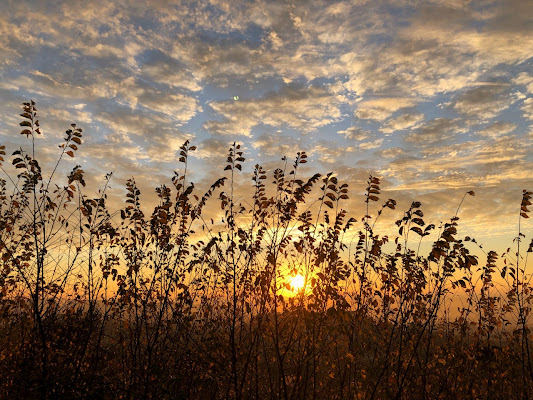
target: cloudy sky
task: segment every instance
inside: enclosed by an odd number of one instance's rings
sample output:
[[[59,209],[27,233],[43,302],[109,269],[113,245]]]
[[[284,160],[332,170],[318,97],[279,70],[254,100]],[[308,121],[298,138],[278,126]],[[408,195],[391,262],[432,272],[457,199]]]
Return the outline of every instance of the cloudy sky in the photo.
[[[95,177],[114,170],[118,189],[130,175],[151,188],[168,180],[177,165],[175,151],[187,138],[199,148],[190,164],[196,181],[211,180],[224,164],[228,146],[233,140],[242,143],[250,169],[257,162],[274,169],[283,155],[292,158],[299,149],[308,152],[307,174],[332,171],[350,185],[354,210],[359,203],[369,173],[383,178],[384,197],[395,197],[404,209],[415,199],[422,201],[429,223],[453,214],[465,191],[476,190],[476,196],[465,201],[464,216],[470,227],[463,234],[477,234],[489,241],[509,237],[515,229],[523,189],[533,189],[533,2],[528,0],[464,0],[240,1],[217,0],[191,1],[44,1],[4,0],[0,20],[0,142],[12,147],[18,144],[20,102],[35,99],[43,128],[42,156],[52,158],[52,147],[44,143],[60,143],[63,131],[74,121],[84,129],[84,142],[76,161]]]

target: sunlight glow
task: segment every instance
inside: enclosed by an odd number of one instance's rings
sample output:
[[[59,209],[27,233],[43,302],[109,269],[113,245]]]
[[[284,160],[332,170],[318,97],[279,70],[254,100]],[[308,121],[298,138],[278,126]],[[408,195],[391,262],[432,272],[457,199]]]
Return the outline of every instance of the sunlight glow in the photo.
[[[298,291],[299,291],[304,288],[305,283],[305,279],[302,275],[298,274],[294,277],[293,277],[290,284],[293,290]]]

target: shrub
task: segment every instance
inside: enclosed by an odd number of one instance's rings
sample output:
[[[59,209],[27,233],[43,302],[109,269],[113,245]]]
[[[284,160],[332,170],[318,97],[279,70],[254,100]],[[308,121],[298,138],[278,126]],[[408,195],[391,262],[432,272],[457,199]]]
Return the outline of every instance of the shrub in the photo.
[[[236,195],[236,182],[246,158],[236,142],[228,151],[225,175],[216,180],[202,195],[188,179],[187,162],[195,147],[186,142],[180,147],[178,160],[183,169],[156,190],[158,202],[149,216],[142,207],[140,190],[133,178],[127,181],[124,207],[113,212],[106,204],[110,173],[95,198],[85,195],[85,172],[79,165],[66,175],[62,187],[54,183],[64,156],[74,157],[82,143],[82,130],[73,124],[66,132],[56,165],[47,176],[35,157],[35,137],[40,134],[35,102],[23,103],[22,134],[31,140],[31,151],[19,149],[11,154],[16,175],[0,164],[7,179],[0,181],[0,375],[0,398],[174,399],[181,398],[289,399],[400,398],[528,398],[533,383],[528,324],[532,298],[526,263],[521,226],[515,241],[516,251],[504,253],[505,265],[499,270],[497,253],[489,250],[482,264],[472,250],[485,252],[472,237],[458,238],[459,209],[470,192],[466,192],[454,217],[439,227],[425,222],[421,203],[415,201],[396,223],[397,237],[391,238],[378,232],[376,222],[384,213],[396,210],[396,201],[389,199],[373,210],[381,195],[380,179],[370,176],[365,191],[366,213],[359,223],[342,208],[348,197],[348,185],[330,174],[301,177],[301,165],[307,162],[306,152],[298,152],[292,165],[286,158],[270,177],[259,164],[253,169],[250,192]],[[464,297],[464,307],[451,316],[445,302],[452,294]],[[532,192],[524,191],[518,220],[527,219]],[[205,210],[218,202],[223,217],[218,221],[207,219]],[[422,255],[420,243],[432,232],[437,233],[428,255]],[[305,287],[292,288],[290,278],[301,274]],[[499,271],[505,293],[494,286],[494,274]],[[0,145],[0,163],[6,156],[5,147]]]

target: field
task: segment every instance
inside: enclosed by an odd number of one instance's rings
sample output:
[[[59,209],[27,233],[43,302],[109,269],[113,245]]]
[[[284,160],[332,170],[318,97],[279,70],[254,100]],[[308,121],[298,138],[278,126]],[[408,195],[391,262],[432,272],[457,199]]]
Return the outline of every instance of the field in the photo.
[[[0,148],[2,171],[0,202],[0,398],[7,399],[421,399],[528,399],[533,391],[533,373],[529,321],[533,299],[527,258],[531,249],[522,226],[529,215],[532,193],[525,190],[516,205],[520,226],[506,254],[485,250],[474,238],[459,235],[461,204],[476,193],[466,192],[455,214],[443,225],[426,224],[423,205],[415,201],[408,210],[398,210],[394,200],[384,198],[379,177],[369,176],[365,193],[365,215],[350,216],[342,207],[349,194],[348,185],[330,173],[305,176],[299,170],[307,161],[306,152],[298,152],[294,160],[282,159],[279,168],[269,174],[258,164],[248,174],[241,146],[235,143],[224,156],[228,164],[208,189],[201,191],[189,180],[187,164],[196,147],[185,141],[176,160],[180,167],[170,180],[155,189],[159,202],[149,213],[141,202],[141,193],[134,179],[126,181],[121,208],[109,207],[107,191],[112,177],[108,174],[97,195],[86,195],[86,173],[80,165],[62,177],[61,161],[82,151],[83,131],[74,124],[66,133],[58,151],[56,169],[43,171],[34,153],[40,130],[34,101],[23,104],[21,135],[28,137],[28,150]],[[385,215],[398,217],[385,235],[379,231],[377,221]],[[249,175],[249,192],[236,194],[236,181]],[[462,298],[459,307],[446,301],[451,298]]]

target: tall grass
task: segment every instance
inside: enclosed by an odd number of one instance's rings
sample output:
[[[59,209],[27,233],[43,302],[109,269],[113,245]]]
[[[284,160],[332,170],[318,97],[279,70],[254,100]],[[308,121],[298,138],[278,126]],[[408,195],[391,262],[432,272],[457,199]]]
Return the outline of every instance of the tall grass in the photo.
[[[365,191],[366,214],[356,220],[342,207],[350,192],[333,174],[304,176],[300,166],[308,161],[305,152],[298,152],[293,163],[285,158],[271,176],[259,165],[254,166],[248,193],[236,193],[245,157],[238,143],[228,150],[225,172],[202,194],[188,178],[188,156],[197,149],[185,141],[178,154],[181,167],[167,184],[156,188],[158,203],[147,216],[134,178],[126,181],[124,207],[112,211],[108,205],[109,174],[96,196],[85,195],[85,171],[78,165],[65,177],[57,177],[63,157],[74,157],[82,143],[82,130],[75,125],[66,131],[54,169],[45,175],[36,157],[36,138],[40,133],[35,102],[23,103],[22,132],[30,142],[30,150],[16,149],[9,160],[18,173],[9,171],[5,146],[0,146],[0,163],[5,176],[0,185],[0,398],[83,399],[385,399],[530,398],[533,387],[529,321],[532,299],[530,276],[525,269],[531,247],[524,246],[523,220],[528,217],[532,193],[525,190],[517,216],[521,225],[503,265],[493,250],[479,258],[474,254],[486,251],[471,237],[459,237],[459,208],[472,192],[466,192],[454,216],[440,226],[426,224],[420,201],[398,215],[394,199],[381,201],[380,179],[370,176]],[[385,212],[398,217],[394,237],[379,233],[376,223]],[[446,302],[453,295],[465,299],[457,313],[450,314]],[[298,291],[290,286],[290,276],[303,275],[306,286]],[[434,236],[428,255],[420,249],[423,238]],[[221,211],[218,222],[206,216],[207,208]],[[505,290],[495,287],[493,279],[499,279]]]

